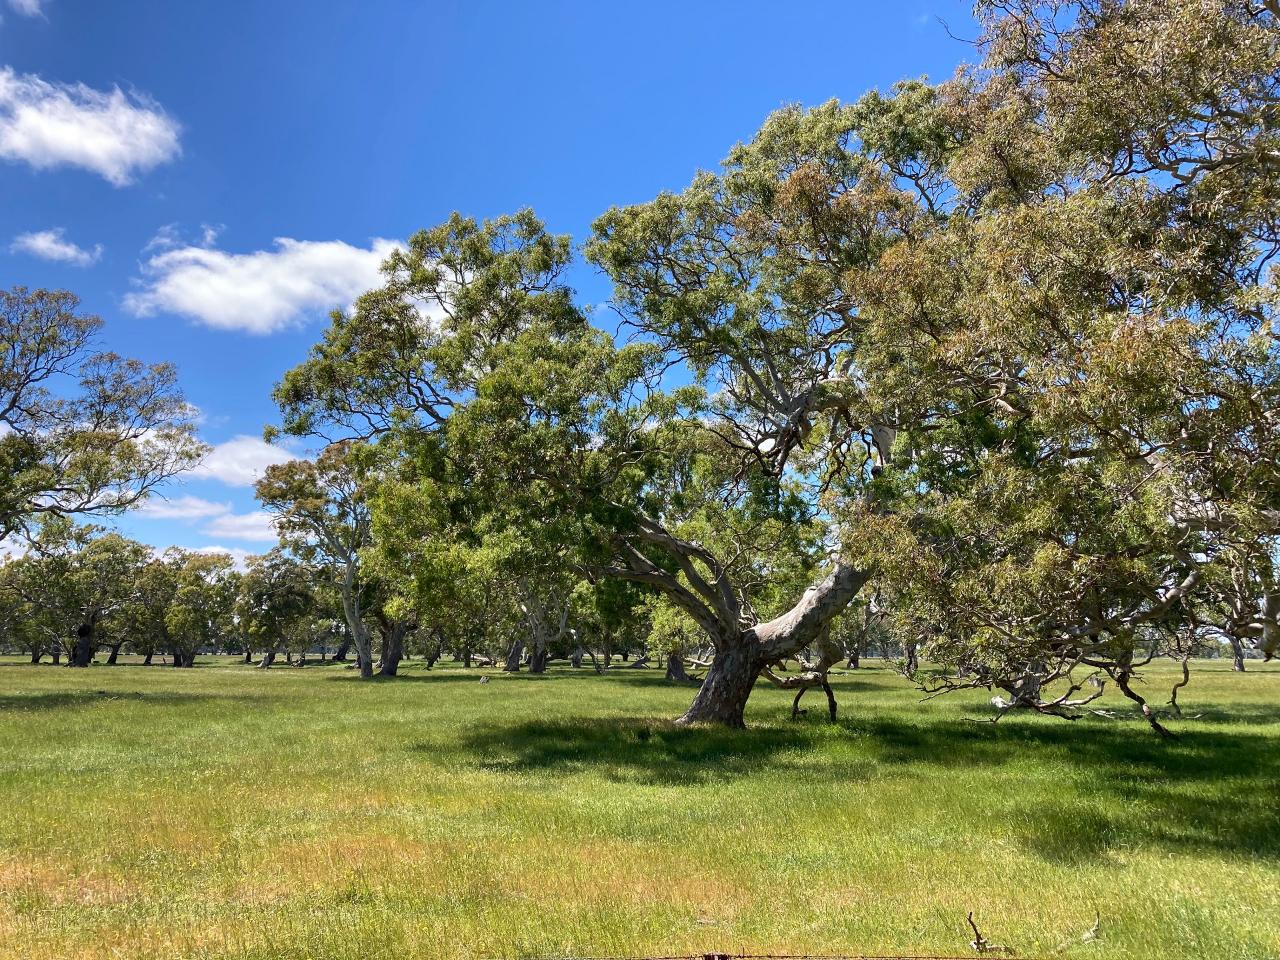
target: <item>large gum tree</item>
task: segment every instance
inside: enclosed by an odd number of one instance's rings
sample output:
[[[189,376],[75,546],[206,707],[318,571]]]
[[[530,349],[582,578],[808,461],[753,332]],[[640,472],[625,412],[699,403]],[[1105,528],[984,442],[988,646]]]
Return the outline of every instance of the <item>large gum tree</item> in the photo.
[[[595,225],[585,255],[612,278],[626,343],[591,327],[562,279],[571,248],[527,213],[481,225],[461,217],[417,235],[385,265],[386,283],[335,319],[311,358],[277,390],[287,431],[375,438],[399,487],[384,529],[409,529],[415,516],[435,516],[463,540],[523,533],[534,561],[647,585],[696,622],[715,654],[686,720],[740,724],[752,684],[769,663],[820,642],[831,622],[873,576],[900,638],[967,672],[972,683],[1009,690],[1016,704],[1069,715],[1073,700],[1043,690],[1081,667],[1106,673],[1160,727],[1132,684],[1142,663],[1168,652],[1184,660],[1213,629],[1276,649],[1277,426],[1276,237],[1276,11],[1268,4],[1090,0],[1074,3],[983,2],[984,61],[936,87],[916,80],[853,103],[784,109],[684,191],[605,213]],[[816,527],[819,550],[793,543],[810,586],[762,611],[749,598],[760,571],[745,520]]]

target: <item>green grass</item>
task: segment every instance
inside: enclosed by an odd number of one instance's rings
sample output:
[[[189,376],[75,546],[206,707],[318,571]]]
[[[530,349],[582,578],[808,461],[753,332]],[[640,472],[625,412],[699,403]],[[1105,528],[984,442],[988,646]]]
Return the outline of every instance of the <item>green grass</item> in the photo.
[[[625,670],[603,677],[563,670],[478,683],[479,671],[410,669],[398,680],[362,683],[339,666],[255,671],[224,662],[195,668],[0,666],[0,957],[437,958],[706,951],[968,953],[965,913],[974,910],[986,935],[1025,956],[1048,955],[1102,917],[1100,941],[1063,950],[1062,957],[1280,957],[1280,669],[1256,667],[1243,677],[1206,663],[1185,693],[1180,742],[1159,742],[1120,700],[1120,720],[1008,717],[996,725],[965,722],[984,713],[982,694],[918,703],[915,691],[886,668],[840,676],[841,722],[833,727],[814,715],[791,723],[788,693],[761,687],[750,702],[747,732],[679,729],[669,724],[692,695],[649,672]],[[1154,704],[1166,698],[1162,676],[1149,685]]]

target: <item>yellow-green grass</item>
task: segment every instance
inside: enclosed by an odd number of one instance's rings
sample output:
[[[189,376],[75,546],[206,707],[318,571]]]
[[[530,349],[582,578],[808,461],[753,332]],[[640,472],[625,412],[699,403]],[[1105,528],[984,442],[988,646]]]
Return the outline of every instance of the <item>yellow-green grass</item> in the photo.
[[[1239,676],[1221,662],[1201,664],[1184,700],[1179,743],[1161,742],[1117,699],[1118,720],[1011,716],[994,725],[964,720],[984,716],[982,693],[919,703],[915,690],[881,663],[837,678],[841,723],[824,723],[817,695],[810,717],[789,721],[789,694],[761,686],[749,706],[747,731],[680,729],[669,724],[692,695],[654,672],[620,670],[601,677],[564,668],[533,677],[411,666],[396,680],[362,682],[340,666],[256,670],[212,660],[191,671],[133,665],[84,669],[0,665],[0,957],[418,958],[637,955],[659,952],[968,953],[965,914],[974,911],[986,935],[1026,956],[1049,955],[1102,918],[1097,942],[1066,947],[1063,957],[1280,957],[1280,669],[1257,666]],[[1146,686],[1155,703],[1164,701],[1167,672]]]

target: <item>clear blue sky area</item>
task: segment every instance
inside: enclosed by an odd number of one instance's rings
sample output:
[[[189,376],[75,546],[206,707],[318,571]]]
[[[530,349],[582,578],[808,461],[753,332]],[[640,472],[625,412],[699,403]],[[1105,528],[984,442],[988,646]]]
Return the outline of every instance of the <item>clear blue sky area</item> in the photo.
[[[0,285],[68,288],[106,322],[105,344],[122,354],[177,363],[186,393],[202,412],[202,435],[216,450],[206,466],[165,491],[168,498],[118,522],[127,533],[154,544],[258,552],[274,539],[252,501],[252,477],[278,453],[260,443],[261,428],[275,417],[270,388],[319,336],[329,308],[346,303],[376,279],[376,263],[392,243],[457,211],[483,218],[531,205],[553,229],[581,240],[600,211],[683,187],[698,168],[711,168],[779,105],[846,99],[913,75],[943,78],[975,51],[946,33],[974,34],[968,2],[704,3],[492,3],[263,0],[219,3],[160,0],[0,0]],[[605,301],[609,289],[591,269],[580,266],[571,278],[586,302]]]

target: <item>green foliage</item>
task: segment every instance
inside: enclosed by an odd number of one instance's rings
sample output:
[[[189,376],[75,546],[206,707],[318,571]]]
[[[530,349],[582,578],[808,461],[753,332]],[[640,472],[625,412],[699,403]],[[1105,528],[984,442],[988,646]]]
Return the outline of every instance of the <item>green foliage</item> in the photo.
[[[70,292],[14,288],[0,292],[0,486],[0,539],[15,533],[30,537],[38,520],[44,516],[107,515],[118,513],[141,500],[158,484],[195,465],[206,450],[194,437],[193,412],[177,387],[175,369],[169,364],[148,365],[94,349],[101,319],[79,312],[79,300]]]

